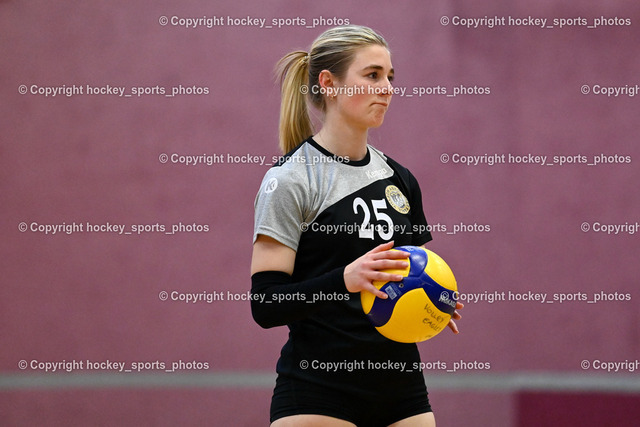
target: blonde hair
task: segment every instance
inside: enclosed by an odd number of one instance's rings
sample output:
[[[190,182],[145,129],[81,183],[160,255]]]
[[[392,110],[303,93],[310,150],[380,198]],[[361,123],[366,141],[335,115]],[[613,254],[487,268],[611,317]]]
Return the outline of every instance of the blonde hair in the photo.
[[[294,51],[284,56],[277,64],[276,71],[281,87],[281,103],[279,125],[279,143],[282,153],[288,153],[313,134],[314,130],[309,114],[307,102],[307,97],[314,106],[324,112],[326,107],[324,95],[317,90],[311,90],[319,87],[319,75],[321,71],[328,70],[338,79],[343,78],[354,57],[356,52],[359,48],[371,45],[380,45],[389,48],[384,38],[368,27],[351,25],[331,28],[322,33],[313,43],[309,53],[302,51]]]

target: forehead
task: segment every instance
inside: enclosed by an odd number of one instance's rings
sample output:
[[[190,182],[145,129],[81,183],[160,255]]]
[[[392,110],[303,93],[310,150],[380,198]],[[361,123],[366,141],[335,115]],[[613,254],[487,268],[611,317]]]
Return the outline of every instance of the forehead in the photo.
[[[387,71],[392,69],[392,65],[389,50],[383,46],[379,45],[372,45],[360,48],[357,50],[350,68],[356,71],[364,69],[370,66],[381,66]]]

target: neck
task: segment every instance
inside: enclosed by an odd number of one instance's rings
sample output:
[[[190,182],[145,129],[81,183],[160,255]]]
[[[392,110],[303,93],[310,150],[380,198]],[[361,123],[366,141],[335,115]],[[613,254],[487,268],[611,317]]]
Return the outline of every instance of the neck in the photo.
[[[334,155],[344,157],[356,161],[364,159],[367,152],[367,129],[362,130],[351,127],[335,121],[326,120],[322,128],[314,137],[317,143]]]

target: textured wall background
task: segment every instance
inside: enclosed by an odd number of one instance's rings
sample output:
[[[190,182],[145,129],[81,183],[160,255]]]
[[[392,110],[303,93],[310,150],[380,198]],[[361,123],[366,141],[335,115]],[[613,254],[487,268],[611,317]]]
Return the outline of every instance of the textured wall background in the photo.
[[[622,395],[631,421],[639,403],[637,361],[640,351],[638,294],[640,221],[638,123],[640,91],[639,5],[633,1],[509,2],[436,1],[372,4],[359,1],[228,3],[191,0],[178,3],[162,1],[0,2],[0,97],[0,203],[2,207],[0,249],[0,412],[8,425],[70,424],[159,425],[266,425],[275,362],[286,337],[285,327],[264,331],[252,322],[248,302],[231,300],[248,292],[254,196],[268,165],[242,163],[232,156],[266,156],[266,164],[276,155],[279,94],[271,72],[277,60],[292,49],[308,48],[315,37],[338,20],[371,26],[383,34],[391,45],[397,88],[445,87],[448,94],[463,86],[486,94],[395,96],[383,127],[371,132],[371,143],[412,170],[421,184],[427,220],[441,226],[430,246],[451,264],[467,303],[459,337],[446,333],[420,345],[424,363],[466,366],[454,373],[435,368],[425,371],[439,426],[524,426],[537,413],[584,412],[585,407],[603,406],[588,420],[595,423],[619,400],[596,398],[603,390]],[[146,363],[144,372],[115,375],[104,369],[45,373],[43,362],[99,362]],[[228,18],[305,19],[305,25],[265,28],[229,25]],[[506,26],[467,28],[459,24],[463,18],[504,17]],[[225,25],[191,28],[173,24],[180,18],[220,18]],[[214,164],[189,166],[173,161],[185,155],[208,155]],[[173,301],[173,296],[201,293],[219,298],[211,303]],[[545,400],[547,390],[569,388],[573,379],[586,399],[561,393]],[[44,234],[46,225],[83,224],[75,233]],[[86,94],[87,85],[93,88],[122,87],[129,96]],[[544,26],[509,25],[509,17],[548,19]],[[86,224],[124,226],[123,232],[87,232]],[[45,90],[82,87],[84,94],[45,96]],[[518,163],[509,156],[547,156],[542,165]],[[203,94],[165,96],[181,86]],[[561,303],[553,298],[580,292],[580,299]],[[465,156],[478,156],[485,164],[462,165]],[[619,362],[618,372],[603,370],[601,362]],[[584,18],[564,28],[553,19]],[[165,94],[134,95],[134,87]],[[516,300],[536,294],[546,302]],[[486,161],[497,156],[506,162],[489,166]],[[559,165],[560,156],[572,157],[574,163]],[[614,25],[594,25],[600,17]],[[531,378],[548,378],[531,387]],[[611,97],[598,93],[612,87]],[[141,235],[132,227],[147,226]],[[544,393],[519,393],[524,388]]]

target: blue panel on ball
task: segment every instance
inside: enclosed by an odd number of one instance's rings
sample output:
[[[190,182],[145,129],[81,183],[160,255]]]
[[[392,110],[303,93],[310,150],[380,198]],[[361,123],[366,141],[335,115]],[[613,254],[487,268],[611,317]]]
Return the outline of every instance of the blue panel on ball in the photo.
[[[387,323],[391,316],[396,303],[399,297],[403,294],[398,285],[403,282],[389,282],[380,288],[389,296],[387,299],[375,298],[373,305],[370,311],[367,315],[372,324],[377,327],[381,326]]]
[[[427,295],[436,308],[441,311],[450,315],[454,312],[457,299],[457,292],[448,289],[435,282],[428,274],[424,273],[422,278],[422,282],[425,283],[424,288]]]
[[[409,276],[417,277],[421,275],[426,267],[428,260],[428,256],[426,252],[423,248],[414,246],[401,246],[394,249],[402,250],[409,253],[410,261],[410,269]]]

